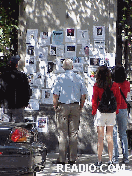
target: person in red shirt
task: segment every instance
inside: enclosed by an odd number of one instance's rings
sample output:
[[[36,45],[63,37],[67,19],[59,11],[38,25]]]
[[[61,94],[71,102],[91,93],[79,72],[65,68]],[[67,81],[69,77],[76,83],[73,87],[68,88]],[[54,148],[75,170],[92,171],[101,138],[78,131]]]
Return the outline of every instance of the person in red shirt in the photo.
[[[92,106],[92,115],[96,116],[95,117],[95,125],[97,126],[98,138],[97,151],[98,149],[98,161],[96,164],[96,166],[101,166],[102,162],[101,160],[102,160],[103,143],[104,135],[104,129],[105,125],[107,127],[106,132],[107,139],[108,145],[109,160],[108,164],[112,164],[113,148],[113,126],[115,125],[116,121],[115,122],[116,116],[116,114],[119,113],[120,101],[121,99],[119,87],[117,83],[113,82],[112,81],[111,77],[111,73],[107,66],[100,66],[97,71],[96,76],[96,82],[93,87]],[[101,100],[102,95],[104,91],[108,86],[112,92],[113,90],[113,93],[116,99],[117,104],[117,108],[116,112],[112,113],[102,113],[98,110],[99,102],[100,104],[99,100]]]
[[[119,114],[117,114],[116,119],[116,124],[113,129],[113,140],[114,144],[113,157],[113,163],[118,163],[119,161],[118,157],[119,157],[118,147],[117,138],[117,127],[118,125],[118,130],[121,143],[122,148],[123,160],[122,162],[126,164],[129,163],[128,154],[128,143],[126,131],[127,129],[127,115],[128,117],[127,109],[127,105],[121,94],[121,104],[119,108]],[[129,93],[130,91],[130,81],[129,83],[126,79],[127,76],[124,67],[120,66],[115,66],[115,68],[113,70],[112,77],[115,82],[118,83],[119,86],[125,97],[127,98],[128,91]]]

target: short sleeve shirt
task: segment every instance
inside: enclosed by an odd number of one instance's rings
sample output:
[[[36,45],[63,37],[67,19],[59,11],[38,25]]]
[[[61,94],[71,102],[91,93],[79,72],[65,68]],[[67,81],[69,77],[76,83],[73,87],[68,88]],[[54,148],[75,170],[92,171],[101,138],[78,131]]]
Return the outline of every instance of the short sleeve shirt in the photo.
[[[130,81],[129,83],[126,79],[123,83],[118,83],[119,86],[126,98],[127,98],[127,93],[130,92]],[[127,104],[126,104],[124,99],[123,98],[121,94],[121,104],[119,109],[126,109],[127,108]]]
[[[72,70],[66,70],[65,73],[63,73],[57,76],[57,77],[54,83],[52,91],[54,95],[55,94],[59,95],[59,102],[63,103],[68,104],[76,102],[80,102],[81,95],[87,94],[87,92],[84,82],[82,78],[79,74],[74,73]]]

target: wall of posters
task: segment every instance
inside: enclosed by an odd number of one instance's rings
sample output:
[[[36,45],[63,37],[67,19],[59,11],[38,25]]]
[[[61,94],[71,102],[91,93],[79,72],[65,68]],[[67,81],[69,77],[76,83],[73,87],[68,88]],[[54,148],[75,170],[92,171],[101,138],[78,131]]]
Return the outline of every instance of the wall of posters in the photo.
[[[93,37],[94,41],[90,44],[90,39],[88,33],[89,33],[88,29],[82,30],[83,29],[78,29],[67,27],[66,29],[58,31],[53,30],[52,32],[46,31],[40,32],[38,37],[38,29],[31,29],[27,30],[26,43],[25,71],[28,74],[30,85],[32,89],[33,93],[30,104],[28,108],[31,109],[39,109],[39,103],[46,104],[53,104],[53,95],[51,91],[56,75],[60,73],[64,72],[62,65],[65,58],[71,58],[73,61],[73,72],[85,73],[89,80],[88,87],[90,83],[92,91],[92,82],[94,78],[94,71],[91,71],[97,69],[101,65],[106,64],[109,68],[115,65],[115,53],[105,53],[105,26],[93,26]],[[91,73],[89,76],[89,69]]]
[[[52,44],[55,45],[62,45],[63,44],[63,40],[64,36],[63,31],[53,31],[52,38]]]

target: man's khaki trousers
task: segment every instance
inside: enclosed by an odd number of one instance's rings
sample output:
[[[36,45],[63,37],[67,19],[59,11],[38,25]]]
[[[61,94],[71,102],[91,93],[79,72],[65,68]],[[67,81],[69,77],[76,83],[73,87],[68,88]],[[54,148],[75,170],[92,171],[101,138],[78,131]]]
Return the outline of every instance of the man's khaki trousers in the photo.
[[[70,161],[75,161],[77,157],[77,136],[79,127],[80,117],[80,108],[79,104],[60,104],[57,109],[56,112],[57,121],[57,125],[59,137],[59,161],[62,162],[66,162],[67,148],[69,148],[68,159]],[[69,138],[69,142],[68,144],[68,140]]]

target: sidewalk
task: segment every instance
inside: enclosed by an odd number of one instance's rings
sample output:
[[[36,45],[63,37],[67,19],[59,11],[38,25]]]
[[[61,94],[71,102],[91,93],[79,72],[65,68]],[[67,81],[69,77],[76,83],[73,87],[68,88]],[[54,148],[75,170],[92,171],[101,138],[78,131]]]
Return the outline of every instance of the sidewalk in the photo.
[[[84,176],[89,175],[93,176],[96,174],[102,175],[107,174],[107,175],[116,174],[127,174],[127,176],[132,175],[132,151],[130,155],[129,153],[129,160],[130,160],[129,164],[124,164],[124,165],[121,163],[122,159],[122,155],[120,155],[119,160],[119,165],[115,165],[111,166],[111,168],[107,166],[108,159],[108,155],[103,155],[102,160],[103,165],[102,168],[98,169],[96,168],[94,164],[97,160],[97,155],[89,154],[78,154],[78,158],[76,164],[72,166],[68,165],[63,166],[63,165],[58,166],[53,164],[52,165],[52,161],[57,159],[58,155],[58,153],[49,153],[47,156],[45,167],[43,171],[39,173],[36,174],[36,176]],[[57,170],[58,167],[58,172]]]

